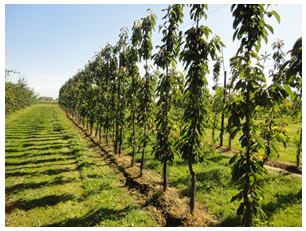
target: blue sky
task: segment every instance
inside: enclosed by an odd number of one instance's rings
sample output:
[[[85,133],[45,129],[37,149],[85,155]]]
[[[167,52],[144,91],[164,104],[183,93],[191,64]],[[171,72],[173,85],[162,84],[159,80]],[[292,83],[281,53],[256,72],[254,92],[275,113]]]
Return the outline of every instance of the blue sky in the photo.
[[[126,26],[130,31],[135,20],[147,16],[147,9],[151,8],[158,18],[155,32],[152,39],[154,47],[160,45],[161,33],[158,33],[158,27],[162,22],[164,14],[161,10],[169,5],[151,4],[112,4],[108,5],[104,4],[75,5],[69,4],[45,4],[41,5],[33,4],[11,4],[7,2],[5,6],[5,68],[17,70],[20,74],[10,76],[11,81],[16,81],[19,76],[24,77],[40,96],[50,96],[57,99],[60,87],[81,68],[100,50],[100,46],[104,47],[108,43],[115,46],[121,27]],[[272,6],[274,10],[278,12],[281,18],[280,24],[273,18],[268,18],[266,22],[274,28],[274,34],[270,34],[267,46],[263,44],[259,54],[272,53],[271,45],[277,37],[285,41],[285,52],[291,49],[296,39],[302,36],[302,4],[290,5],[277,4]],[[223,51],[225,62],[225,69],[229,73],[230,69],[227,61],[234,55],[240,43],[232,40],[234,30],[232,28],[233,19],[231,15],[230,4],[221,3],[219,4],[209,4],[208,16],[207,21],[201,20],[202,24],[209,27],[215,34],[219,35],[226,46]],[[184,32],[193,25],[189,18],[189,8],[186,6],[184,21],[181,28]],[[273,67],[273,60],[266,60],[266,72]],[[178,69],[183,70],[180,64]],[[208,76],[210,84],[212,80]],[[142,63],[140,67],[142,71]]]

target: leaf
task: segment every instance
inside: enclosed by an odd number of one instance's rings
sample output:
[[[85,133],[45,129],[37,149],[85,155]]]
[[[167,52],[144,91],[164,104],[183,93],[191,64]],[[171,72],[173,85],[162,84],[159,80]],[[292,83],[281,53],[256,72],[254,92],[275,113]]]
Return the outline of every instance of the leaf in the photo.
[[[278,22],[279,23],[280,23],[280,19],[281,21],[279,14],[275,11],[274,10],[269,12],[269,16],[270,16],[274,15],[276,19]]]
[[[234,130],[230,135],[231,139],[234,139],[236,135],[240,129],[238,128]]]
[[[171,64],[172,68],[175,68],[175,64],[174,60],[171,60]]]
[[[265,26],[273,35],[274,32],[273,27],[271,25],[267,24],[265,24]]]
[[[232,197],[230,202],[233,202],[237,200],[239,201],[240,200],[243,198],[243,191],[240,191],[238,194]]]
[[[261,141],[259,137],[257,137],[255,138],[257,142],[260,146],[261,148],[265,150],[266,148],[262,141]]]
[[[233,118],[233,122],[234,126],[239,127],[240,125],[240,120],[238,116],[236,116]]]
[[[229,164],[231,164],[235,162],[238,157],[238,154],[240,153],[236,153],[233,157],[232,156],[229,162]]]
[[[240,205],[238,209],[237,210],[237,215],[242,215],[243,213],[244,207],[244,203],[240,203]]]
[[[286,92],[291,98],[292,100],[294,97],[294,96],[289,85],[285,85],[284,87]]]

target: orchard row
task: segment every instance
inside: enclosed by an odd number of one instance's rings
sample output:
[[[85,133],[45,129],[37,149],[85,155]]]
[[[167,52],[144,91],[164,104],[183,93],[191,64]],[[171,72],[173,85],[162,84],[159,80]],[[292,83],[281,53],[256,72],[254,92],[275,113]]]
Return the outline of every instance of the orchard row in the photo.
[[[174,4],[165,9],[164,23],[160,27],[163,37],[156,54],[152,54],[153,45],[151,39],[156,23],[156,16],[151,10],[148,16],[134,22],[132,29],[132,37],[128,39],[128,31],[126,27],[121,28],[118,43],[113,46],[108,44],[81,70],[66,82],[60,89],[59,102],[66,111],[78,119],[79,123],[87,122],[92,131],[95,124],[98,133],[104,132],[107,144],[110,131],[113,135],[114,152],[120,156],[123,138],[126,129],[132,129],[132,134],[128,141],[133,148],[131,166],[135,163],[136,146],[140,146],[142,150],[140,177],[142,174],[146,149],[152,129],[156,135],[156,142],[153,148],[153,155],[162,162],[163,170],[163,190],[166,191],[168,186],[167,166],[173,162],[175,153],[179,153],[188,165],[191,176],[190,210],[192,214],[195,207],[195,193],[196,173],[193,168],[193,164],[203,161],[213,149],[204,137],[205,129],[209,126],[215,127],[217,122],[215,114],[222,113],[228,117],[227,131],[233,139],[238,132],[242,132],[240,139],[242,151],[234,156],[229,163],[233,164],[232,177],[240,192],[232,200],[242,200],[236,214],[244,216],[246,226],[252,226],[252,217],[258,214],[264,215],[260,203],[264,195],[261,179],[267,170],[263,167],[264,158],[277,154],[279,148],[277,142],[286,143],[286,130],[284,124],[277,124],[275,118],[284,101],[289,99],[296,105],[301,105],[302,68],[302,38],[298,39],[291,52],[291,60],[285,61],[282,40],[272,44],[275,51],[273,58],[275,62],[274,70],[270,74],[273,78],[272,84],[268,86],[258,54],[262,40],[268,41],[268,31],[273,32],[273,28],[266,23],[265,16],[274,17],[280,23],[280,16],[274,11],[269,11],[269,6],[261,5],[232,5],[231,9],[233,17],[234,39],[238,39],[241,44],[235,56],[230,60],[232,76],[231,81],[225,88],[216,85],[222,60],[220,59],[221,47],[225,46],[218,35],[209,40],[209,35],[213,33],[211,29],[199,24],[200,19],[207,18],[208,5],[204,4],[190,4],[190,17],[194,22],[194,26],[184,32],[179,30],[179,25],[184,21],[183,9],[185,5]],[[215,61],[214,69],[215,95],[211,96],[208,89],[208,63]],[[259,125],[253,122],[259,110],[269,113],[269,119]],[[141,78],[137,64],[143,59],[145,62],[145,75]],[[182,62],[186,71],[186,77],[175,69],[178,60]],[[152,73],[149,72],[148,60],[153,60],[158,69]],[[296,106],[293,112],[301,121],[301,107]],[[212,126],[207,118],[213,118]]]

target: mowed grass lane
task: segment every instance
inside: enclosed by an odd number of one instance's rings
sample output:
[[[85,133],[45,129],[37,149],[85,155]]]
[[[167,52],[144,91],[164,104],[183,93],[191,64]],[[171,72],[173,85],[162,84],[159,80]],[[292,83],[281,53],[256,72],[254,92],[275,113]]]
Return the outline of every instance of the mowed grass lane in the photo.
[[[157,226],[154,219],[138,204],[139,200],[128,192],[120,183],[119,176],[113,173],[111,169],[101,161],[101,157],[93,152],[57,105],[40,104],[32,106],[6,118],[5,131],[5,226],[12,226],[133,226]]]

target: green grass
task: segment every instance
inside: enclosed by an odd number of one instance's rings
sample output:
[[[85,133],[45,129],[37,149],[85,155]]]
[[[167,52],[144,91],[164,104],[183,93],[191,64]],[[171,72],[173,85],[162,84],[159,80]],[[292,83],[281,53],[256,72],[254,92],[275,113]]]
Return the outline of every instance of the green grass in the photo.
[[[38,104],[22,110],[6,117],[5,138],[5,225],[14,227],[35,226],[157,226],[155,220],[151,217],[150,213],[143,208],[135,196],[131,195],[127,188],[123,187],[118,175],[113,172],[88,146],[83,138],[75,129],[56,104]]]
[[[123,186],[118,175],[101,160],[103,159],[93,151],[56,104],[38,104],[17,112],[6,117],[5,138],[5,203],[6,207],[5,222],[6,226],[152,226],[158,225],[147,210],[143,206],[140,199],[129,193],[128,189]],[[231,166],[229,166],[229,157],[225,156],[220,153],[216,153],[207,158],[205,162],[194,166],[197,176],[197,189],[196,198],[208,207],[208,212],[212,214],[216,221],[215,226],[243,226],[242,220],[236,213],[239,202],[230,203],[232,196],[238,192],[235,186],[231,181]],[[302,226],[302,184],[301,179],[291,174],[286,175],[276,172],[271,172],[265,178],[265,196],[261,206],[268,216],[267,220],[255,219],[253,226]],[[189,186],[189,173],[187,164],[176,155],[175,162],[169,169],[168,175],[170,180],[170,184],[180,189],[183,195],[188,196]],[[162,167],[160,161],[152,159],[152,143],[147,147],[145,168],[155,169],[158,173],[162,173]],[[132,149],[125,141],[123,150],[127,153],[131,153]],[[139,163],[141,155],[141,149],[136,159]],[[155,142],[155,137],[151,136],[152,142]],[[131,134],[127,131],[126,138]]]
[[[279,158],[270,156],[272,160],[273,159],[278,162],[289,162],[293,164],[291,165],[295,165],[296,161],[296,154],[297,150],[296,146],[294,142],[296,139],[300,139],[297,133],[298,129],[302,126],[301,122],[300,122],[293,120],[288,116],[284,116],[281,118],[277,118],[276,121],[279,122],[287,122],[288,124],[287,128],[288,130],[289,141],[287,143],[286,148],[284,147],[282,143],[278,143],[279,147],[280,147]],[[236,136],[231,142],[231,148],[241,150],[241,145],[239,139],[242,135],[242,131],[239,131]],[[215,132],[215,146],[219,146],[220,142],[220,137],[219,139],[221,124],[222,123],[218,123],[218,128]],[[207,127],[205,131],[206,135],[205,141],[206,140],[212,142],[212,129]],[[223,137],[223,146],[228,146],[229,138],[229,134],[225,133]],[[256,125],[260,122],[264,122],[267,116],[264,116],[255,121]],[[225,119],[225,127],[227,124],[227,119]],[[302,154],[301,157],[300,163],[302,164]]]
[[[243,226],[242,218],[235,214],[240,202],[230,202],[232,197],[238,193],[236,186],[231,181],[231,167],[229,164],[230,157],[226,156],[221,153],[215,153],[209,156],[205,162],[193,166],[196,173],[197,180],[196,187],[197,187],[196,198],[208,207],[208,212],[212,214],[216,221],[216,226]],[[253,225],[258,227],[267,226],[271,227],[276,226],[283,226],[290,227],[302,225],[302,180],[293,174],[283,175],[277,172],[270,172],[265,178],[265,197],[262,203],[262,207],[268,217],[265,221],[259,217],[253,220]],[[188,167],[185,161],[176,156],[173,166],[169,167],[168,174],[171,185],[177,187],[181,191],[183,195],[188,196],[189,190],[189,182],[190,175]],[[157,171],[162,175],[162,166],[160,161],[154,159],[151,154],[152,150],[152,145],[150,142],[146,150],[146,167]],[[124,148],[126,153],[132,153],[132,148],[125,142]],[[142,149],[137,155],[136,159],[139,163]],[[155,136],[151,135],[152,142],[155,142]],[[126,138],[130,135],[127,131]]]

